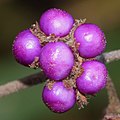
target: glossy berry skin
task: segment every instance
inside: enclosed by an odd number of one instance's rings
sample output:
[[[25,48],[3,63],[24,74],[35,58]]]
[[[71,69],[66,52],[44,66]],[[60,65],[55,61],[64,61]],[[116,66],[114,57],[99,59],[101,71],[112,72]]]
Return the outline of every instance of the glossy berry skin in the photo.
[[[59,113],[63,113],[71,109],[74,105],[76,101],[75,93],[74,89],[70,88],[69,89],[64,86],[63,82],[59,81],[61,82],[58,82],[54,83],[54,84],[52,88],[53,89],[49,89],[46,84],[46,86],[45,86],[42,93],[42,97],[43,101],[49,109],[53,111],[54,112]]]
[[[104,50],[106,46],[106,42],[104,34],[98,26],[94,24],[89,23],[85,23],[81,25],[75,30],[74,35],[74,37],[77,43],[80,43],[80,45],[78,49],[80,56],[84,57],[85,58],[91,58],[96,57],[96,56],[101,54]]]
[[[40,29],[47,35],[54,34],[56,36],[62,37],[68,34],[70,31],[73,25],[74,21],[73,17],[68,13],[65,11],[59,9],[53,8],[54,9],[50,9],[43,13],[40,19],[39,26],[40,24]]]
[[[65,43],[61,42],[50,42],[52,43],[48,43],[42,48],[40,56],[40,66],[49,79],[56,80],[60,80],[66,78],[69,74],[74,64],[74,57],[70,48]]]
[[[106,84],[107,74],[107,70],[104,64],[100,62],[96,61],[87,61],[82,64],[83,72],[81,76],[77,78],[77,81],[76,82],[78,90],[82,93],[90,95],[93,95],[97,93],[102,89],[104,88]]]
[[[14,39],[13,48],[13,54],[16,60],[21,64],[25,66],[29,66],[35,59],[35,57],[39,57],[40,56],[41,46],[38,38],[32,34],[30,30],[28,29],[26,30],[25,30],[19,33],[15,40]]]

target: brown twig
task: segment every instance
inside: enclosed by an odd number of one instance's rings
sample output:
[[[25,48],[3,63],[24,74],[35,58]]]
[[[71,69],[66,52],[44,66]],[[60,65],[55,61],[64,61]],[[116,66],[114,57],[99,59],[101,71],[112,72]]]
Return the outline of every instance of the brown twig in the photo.
[[[42,71],[41,73],[40,71],[40,73],[33,74],[23,78],[16,80],[13,81],[6,84],[0,86],[0,97],[6,96],[12,93],[16,92],[20,90],[22,90],[26,88],[28,88],[35,85],[45,82],[47,78],[45,76]]]
[[[38,73],[28,76],[27,77],[16,80],[13,81],[6,84],[0,86],[0,97],[6,96],[10,94],[26,88],[28,88],[35,85],[45,82],[47,79],[43,73],[44,72],[39,72],[41,73]],[[119,60],[120,58],[120,50],[116,50],[114,51],[105,53],[98,57],[97,59],[102,60],[100,59],[104,60],[105,63],[109,63],[115,60]]]
[[[106,89],[107,89],[109,103],[107,109],[106,107],[105,115],[103,119],[104,120],[120,120],[120,101],[117,94],[116,90],[112,81],[109,75],[108,78]]]
[[[101,55],[96,57],[97,59],[105,63],[109,63],[115,61],[120,60],[120,50],[115,50],[113,51],[104,53]]]
[[[103,54],[104,58],[106,63],[111,63],[109,62],[120,60],[120,50],[117,50],[113,51],[106,53]]]

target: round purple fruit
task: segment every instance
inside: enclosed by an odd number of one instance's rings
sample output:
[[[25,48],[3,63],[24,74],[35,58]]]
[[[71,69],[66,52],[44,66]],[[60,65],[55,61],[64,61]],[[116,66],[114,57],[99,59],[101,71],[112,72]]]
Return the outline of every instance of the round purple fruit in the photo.
[[[47,35],[54,34],[56,36],[62,37],[68,34],[70,31],[73,25],[74,21],[73,17],[68,13],[65,11],[59,9],[53,8],[54,9],[50,9],[43,13],[40,19],[39,26],[40,24],[40,29]]]
[[[94,24],[89,23],[85,23],[81,25],[75,30],[74,37],[77,43],[80,43],[80,45],[78,49],[80,56],[81,56],[85,58],[91,58],[96,57],[96,56],[101,54],[104,50],[106,46],[106,42],[104,34],[99,27]]]
[[[43,90],[42,95],[43,102],[45,103],[48,108],[54,112],[59,113],[63,113],[71,109],[74,105],[76,101],[75,93],[74,89],[70,88],[69,89],[64,86],[63,82],[57,82],[55,83],[54,83],[51,89],[46,85]]]
[[[52,43],[47,43],[42,49],[40,55],[40,67],[41,67],[48,78],[54,80],[59,80],[63,79],[67,77],[71,71],[72,68],[74,64],[74,57],[70,48],[69,47],[69,46],[62,42],[50,42]]]
[[[15,40],[14,39],[13,47],[12,51],[13,49],[13,54],[16,60],[21,64],[25,66],[27,66],[31,65],[36,58],[39,58],[41,49],[41,46],[38,38],[32,34],[30,30],[28,29],[26,30],[25,30],[19,33]]]
[[[82,93],[92,95],[96,94],[98,92],[105,87],[107,79],[107,70],[104,64],[100,62],[96,61],[92,60],[94,61],[87,61],[82,64],[83,71],[82,75],[78,77],[76,83],[78,90]]]

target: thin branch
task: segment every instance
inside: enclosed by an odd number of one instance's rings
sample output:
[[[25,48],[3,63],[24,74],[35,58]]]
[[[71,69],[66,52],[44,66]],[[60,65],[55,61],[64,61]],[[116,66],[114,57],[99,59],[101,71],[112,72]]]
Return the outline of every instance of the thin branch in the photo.
[[[96,57],[97,59],[105,63],[109,63],[115,61],[120,60],[120,50],[115,50],[113,51],[104,53],[101,55]]]
[[[107,89],[108,97],[109,102],[105,112],[104,118],[101,120],[120,120],[120,100],[119,99],[115,88],[111,78],[109,77],[111,76],[108,76],[106,88]]]
[[[111,63],[109,62],[120,60],[120,50],[114,50],[116,51],[106,52],[108,53],[103,53],[104,58],[106,63]]]
[[[39,84],[45,82],[47,78],[45,76],[42,71],[41,73],[40,71],[40,73],[33,74],[23,78],[16,80],[13,81],[6,84],[0,86],[0,97],[6,96],[12,93],[16,92],[20,90],[22,90],[29,87]]]
[[[120,104],[120,100],[119,99],[114,85],[112,81],[112,80],[108,74],[107,84],[106,87],[108,95],[109,103],[110,106],[114,106]]]
[[[6,84],[0,86],[0,97],[6,96],[12,93],[16,92],[20,90],[22,90],[26,88],[28,88],[35,85],[45,82],[47,79],[47,77],[42,73],[44,72],[39,72],[41,73],[38,73],[28,76],[27,77],[16,80],[13,81]],[[104,53],[96,58],[100,60],[103,62],[104,61],[105,63],[109,63],[116,60],[120,60],[120,50],[114,50],[116,51],[112,51],[110,52]]]

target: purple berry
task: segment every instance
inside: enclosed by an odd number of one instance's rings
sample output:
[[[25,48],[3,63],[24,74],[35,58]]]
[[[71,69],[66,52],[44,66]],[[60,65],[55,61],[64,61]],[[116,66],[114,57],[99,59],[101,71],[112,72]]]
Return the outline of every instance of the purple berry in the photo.
[[[41,46],[38,38],[31,33],[30,30],[26,29],[28,30],[24,30],[23,32],[19,33],[15,40],[13,44],[13,54],[15,58],[19,63],[23,65],[28,66],[35,60],[35,58],[40,56]]]
[[[56,80],[60,80],[66,78],[69,74],[74,64],[74,57],[71,50],[70,50],[69,46],[62,42],[52,42],[47,44],[42,48],[40,56],[40,66],[49,79]]]
[[[79,49],[78,49],[80,56],[84,57],[85,58],[89,58],[96,57],[96,56],[101,54],[104,50],[106,46],[106,42],[104,34],[99,27],[94,24],[86,23],[85,23],[81,25],[75,30],[74,36],[77,43],[80,43]]]
[[[40,26],[40,29],[47,35],[54,34],[55,36],[59,36],[61,37],[67,35],[70,31],[73,25],[74,21],[73,17],[71,15],[65,11],[59,9],[53,8],[54,9],[50,9],[43,13],[40,19],[40,24],[39,22]]]
[[[49,109],[53,111],[54,112],[58,113],[62,113],[67,111],[71,109],[74,105],[76,101],[75,93],[74,89],[70,88],[69,89],[64,86],[63,82],[57,82],[53,84],[52,89],[49,89],[47,85],[45,86],[42,93],[42,97],[43,101]]]
[[[104,64],[100,62],[96,61],[87,61],[82,64],[83,72],[81,76],[77,78],[76,84],[77,84],[78,89],[81,93],[88,94],[92,95],[95,94],[105,87],[106,83],[107,75],[107,70]]]

